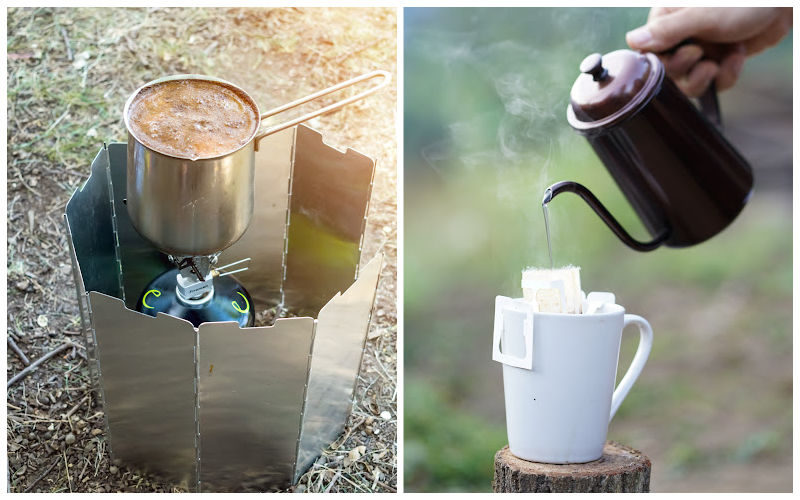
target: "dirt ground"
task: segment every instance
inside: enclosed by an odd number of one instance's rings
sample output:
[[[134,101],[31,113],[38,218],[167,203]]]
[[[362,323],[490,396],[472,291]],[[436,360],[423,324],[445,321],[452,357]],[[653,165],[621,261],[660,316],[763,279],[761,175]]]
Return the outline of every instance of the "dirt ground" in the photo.
[[[160,76],[179,73],[205,73],[225,78],[249,90],[264,110],[377,68],[396,73],[396,21],[394,8],[368,9],[56,9],[9,9],[8,14],[8,263],[8,329],[7,379],[60,346],[66,346],[27,377],[8,387],[7,412],[8,475],[11,492],[58,492],[175,491],[174,487],[112,462],[108,453],[101,404],[92,397],[65,234],[61,224],[64,207],[72,192],[88,177],[89,165],[103,142],[125,141],[121,112],[125,100],[136,87]],[[385,257],[368,342],[356,390],[356,403],[344,432],[290,491],[397,491],[396,283],[396,84],[386,91],[310,122],[334,145],[351,147],[378,160],[361,264],[380,251]]]

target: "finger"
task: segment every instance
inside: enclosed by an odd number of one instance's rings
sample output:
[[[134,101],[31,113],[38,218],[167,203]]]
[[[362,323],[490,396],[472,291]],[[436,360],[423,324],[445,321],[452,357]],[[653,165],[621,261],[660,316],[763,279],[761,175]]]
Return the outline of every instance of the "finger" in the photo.
[[[766,28],[757,35],[745,41],[746,53],[749,55],[757,54],[768,48],[778,44],[788,33],[791,28],[791,18],[779,17]]]
[[[703,56],[703,49],[698,45],[691,44],[683,46],[679,49],[670,57],[662,59],[668,76],[674,80],[681,78],[687,75],[690,70]]]
[[[719,91],[725,90],[732,87],[736,82],[743,66],[746,56],[744,45],[739,44],[737,50],[724,58],[719,66],[719,71],[715,79],[716,85]]]
[[[702,61],[694,66],[688,76],[678,83],[679,88],[687,95],[691,97],[698,97],[703,94],[719,71],[719,67],[717,63],[710,61]]]
[[[648,18],[648,22],[657,17],[669,14],[675,11],[682,9],[684,7],[654,7],[649,11]]]
[[[661,52],[669,49],[686,39],[702,33],[714,25],[714,16],[710,16],[707,9],[681,9],[662,16],[656,17],[650,21],[644,26],[631,31],[626,34],[626,41],[630,47],[636,50],[643,50],[655,52]]]

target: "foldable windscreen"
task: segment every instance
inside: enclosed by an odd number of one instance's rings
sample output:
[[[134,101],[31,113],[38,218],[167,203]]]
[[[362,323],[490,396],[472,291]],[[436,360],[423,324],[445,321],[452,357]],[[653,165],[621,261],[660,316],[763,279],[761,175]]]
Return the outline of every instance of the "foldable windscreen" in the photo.
[[[342,431],[351,408],[383,257],[377,256],[357,272],[375,161],[349,149],[343,152],[324,143],[320,134],[302,125],[264,138],[255,157],[255,206],[251,223],[241,239],[220,255],[219,265],[250,257],[249,270],[235,275],[251,295],[257,312],[277,305],[296,316],[277,320],[273,326],[240,329],[236,323],[205,323],[195,329],[190,322],[160,313],[155,318],[135,311],[141,293],[152,279],[172,267],[163,254],[135,231],[125,207],[127,149],[124,143],[105,144],[92,163],[90,179],[73,194],[66,208],[65,221],[90,365],[104,403],[110,447],[114,458],[191,491],[270,491],[291,485]]]

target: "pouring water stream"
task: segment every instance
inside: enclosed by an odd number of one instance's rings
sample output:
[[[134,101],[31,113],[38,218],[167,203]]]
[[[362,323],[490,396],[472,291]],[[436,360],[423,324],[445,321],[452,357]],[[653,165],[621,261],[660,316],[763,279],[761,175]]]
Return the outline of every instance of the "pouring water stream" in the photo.
[[[549,257],[551,266],[551,269],[554,269],[554,263],[552,253],[550,230],[549,220],[549,216],[548,203],[552,197],[552,191],[548,188],[545,193],[542,203],[542,207],[545,225],[547,241]]]

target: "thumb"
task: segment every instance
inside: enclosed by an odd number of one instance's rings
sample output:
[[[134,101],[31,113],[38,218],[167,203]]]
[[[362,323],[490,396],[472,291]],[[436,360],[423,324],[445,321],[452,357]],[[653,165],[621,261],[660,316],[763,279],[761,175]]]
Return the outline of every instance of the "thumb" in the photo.
[[[631,31],[626,34],[626,41],[631,48],[637,50],[656,52],[663,52],[675,46],[682,41],[691,37],[696,36],[708,29],[708,18],[702,10],[698,9],[686,8],[653,18],[644,26]]]

